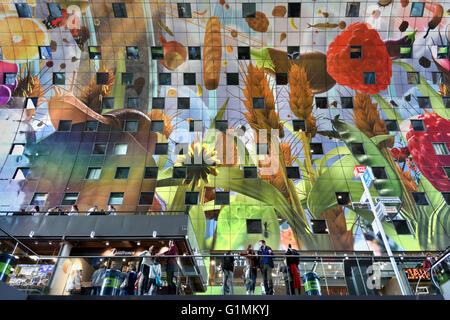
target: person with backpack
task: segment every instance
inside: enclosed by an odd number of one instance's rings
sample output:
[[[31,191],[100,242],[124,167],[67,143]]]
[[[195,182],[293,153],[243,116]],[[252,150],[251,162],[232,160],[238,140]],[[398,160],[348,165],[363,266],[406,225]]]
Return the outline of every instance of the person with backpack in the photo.
[[[260,240],[259,243],[260,248],[258,251],[258,255],[261,256],[259,260],[259,267],[262,273],[265,292],[266,295],[274,295],[273,287],[272,270],[274,266],[273,258],[267,256],[273,255],[272,249],[268,246],[266,244],[265,240]]]
[[[246,291],[247,295],[251,295],[254,294],[256,282],[257,274],[258,259],[254,250],[253,249],[252,245],[250,244],[247,249],[246,251],[240,253],[241,256],[246,256],[247,262],[248,271],[246,273],[246,279],[249,280],[246,284]]]
[[[157,293],[157,289],[162,286],[161,275],[162,275],[161,270],[161,265],[157,259],[154,259],[153,263],[150,267],[149,280],[149,285],[150,287],[148,295],[156,295]]]
[[[298,294],[301,294],[301,284],[300,275],[298,269],[298,265],[300,261],[299,256],[300,255],[298,251],[292,248],[290,243],[286,252],[286,259],[287,270],[289,274],[289,295],[296,295],[296,289],[298,290]]]
[[[234,272],[234,263],[235,259],[231,251],[227,251],[227,252],[223,258],[222,266],[223,278],[223,284],[222,289],[224,296],[228,293],[234,294],[234,286],[233,282]],[[230,282],[230,286],[228,286],[228,281]]]

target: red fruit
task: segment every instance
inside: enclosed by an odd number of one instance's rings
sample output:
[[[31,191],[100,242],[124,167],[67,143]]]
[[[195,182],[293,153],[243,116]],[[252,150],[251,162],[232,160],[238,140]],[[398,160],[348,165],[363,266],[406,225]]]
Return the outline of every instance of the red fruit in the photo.
[[[417,118],[423,120],[427,131],[416,131],[412,130],[412,125],[406,136],[408,144],[408,148],[415,164],[420,171],[430,182],[436,189],[442,192],[450,191],[450,182],[443,168],[444,167],[450,167],[450,155],[437,155],[432,144],[435,143],[445,143],[448,150],[450,150],[450,121],[445,119],[434,113],[428,113]]]
[[[366,23],[357,22],[350,25],[338,35],[330,45],[327,52],[327,71],[339,84],[360,91],[374,94],[387,88],[390,83],[392,72],[392,63],[386,47],[376,30],[373,29]],[[362,59],[350,59],[350,46],[362,46]],[[364,72],[375,72],[376,84],[364,84]]]

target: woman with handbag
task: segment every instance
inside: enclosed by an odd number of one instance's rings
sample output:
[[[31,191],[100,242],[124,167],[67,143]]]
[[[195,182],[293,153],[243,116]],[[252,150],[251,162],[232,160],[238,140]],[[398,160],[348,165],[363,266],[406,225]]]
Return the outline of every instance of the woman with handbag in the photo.
[[[154,263],[152,264],[150,269],[149,280],[150,286],[149,295],[156,295],[157,293],[157,289],[162,286],[161,275],[161,264],[155,259]]]

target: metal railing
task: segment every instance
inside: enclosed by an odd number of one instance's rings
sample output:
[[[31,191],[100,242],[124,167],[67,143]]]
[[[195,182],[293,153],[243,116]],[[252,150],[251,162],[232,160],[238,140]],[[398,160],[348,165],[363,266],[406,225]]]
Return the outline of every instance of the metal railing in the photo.
[[[126,211],[122,210],[118,211],[110,212],[106,210],[99,210],[95,212],[85,211],[79,211],[73,216],[96,216],[119,215],[163,215],[180,214],[184,214],[186,210],[142,210]],[[27,211],[12,211],[0,211],[0,216],[69,216],[70,210],[64,210],[60,212],[49,212],[48,210],[44,210],[39,212]]]

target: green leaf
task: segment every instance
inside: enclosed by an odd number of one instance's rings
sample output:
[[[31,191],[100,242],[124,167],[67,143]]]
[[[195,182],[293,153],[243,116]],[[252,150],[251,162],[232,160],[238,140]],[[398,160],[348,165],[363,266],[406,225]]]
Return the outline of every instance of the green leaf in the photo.
[[[205,134],[203,140],[204,143],[213,144],[215,143],[216,139],[215,124],[215,120],[222,120],[223,116],[224,116],[229,99],[228,97],[222,106],[221,106],[216,115],[214,119],[211,123],[210,127]]]
[[[112,110],[122,109],[124,106],[125,94],[126,88],[125,90],[125,85],[122,84],[122,73],[126,71],[126,66],[124,56],[117,60],[116,66],[114,83],[111,92],[109,96],[114,98],[114,109],[102,109],[102,115]]]
[[[380,107],[381,107],[388,118],[390,120],[403,120],[403,119],[399,113],[383,98],[378,94],[369,94],[376,100]]]
[[[342,147],[338,147],[331,150],[325,155],[321,158],[318,166],[319,173],[319,177],[321,175],[323,171],[326,167],[326,162],[336,156],[345,155],[351,154],[351,153],[347,146],[340,146]]]
[[[379,143],[392,138],[396,136],[394,135],[378,135],[371,138],[370,138],[372,142],[376,145],[380,144]]]
[[[255,61],[258,68],[266,68],[271,70],[275,73],[275,66],[270,55],[268,48],[263,48],[259,50],[256,50],[251,48],[250,50],[251,58]]]
[[[206,244],[205,240],[206,220],[203,208],[200,204],[195,206],[191,206],[189,210],[189,214],[194,231],[196,236],[199,243],[200,250],[204,249]]]

